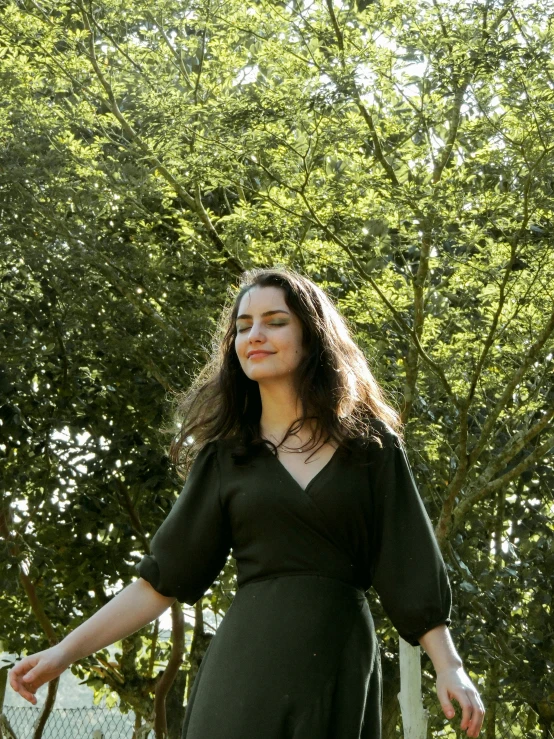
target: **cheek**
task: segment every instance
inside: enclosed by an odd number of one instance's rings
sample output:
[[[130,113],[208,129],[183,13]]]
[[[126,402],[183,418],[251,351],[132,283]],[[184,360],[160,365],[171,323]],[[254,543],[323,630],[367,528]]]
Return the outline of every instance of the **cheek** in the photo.
[[[240,362],[243,363],[246,361],[244,354],[246,350],[247,341],[245,337],[238,334],[235,339],[235,351],[238,357]]]
[[[295,356],[301,353],[302,349],[302,336],[296,333],[291,333],[287,338],[287,345],[291,353]]]

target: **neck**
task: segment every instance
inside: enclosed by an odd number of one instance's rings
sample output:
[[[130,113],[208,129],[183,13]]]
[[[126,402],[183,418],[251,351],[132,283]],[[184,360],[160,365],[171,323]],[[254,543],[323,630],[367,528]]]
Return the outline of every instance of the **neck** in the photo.
[[[281,440],[289,426],[301,415],[301,403],[292,383],[278,382],[270,382],[259,383],[262,410],[260,420],[260,433],[266,438],[276,437]],[[308,429],[306,434],[301,435],[309,436],[310,433]]]

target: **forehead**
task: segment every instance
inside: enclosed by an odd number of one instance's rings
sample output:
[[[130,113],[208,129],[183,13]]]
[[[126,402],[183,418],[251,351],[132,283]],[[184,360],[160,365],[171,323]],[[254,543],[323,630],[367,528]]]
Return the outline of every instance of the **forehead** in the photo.
[[[246,313],[253,315],[262,313],[268,310],[284,309],[288,311],[283,290],[277,287],[271,286],[264,287],[254,286],[241,299],[238,308],[237,316]]]

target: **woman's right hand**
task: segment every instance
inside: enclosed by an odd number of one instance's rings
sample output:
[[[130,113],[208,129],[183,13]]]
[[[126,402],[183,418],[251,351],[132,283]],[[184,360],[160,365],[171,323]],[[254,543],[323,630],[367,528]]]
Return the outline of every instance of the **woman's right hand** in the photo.
[[[58,644],[50,648],[25,657],[9,671],[8,676],[11,687],[25,699],[35,705],[37,700],[34,694],[42,685],[59,676],[70,664],[62,648]]]

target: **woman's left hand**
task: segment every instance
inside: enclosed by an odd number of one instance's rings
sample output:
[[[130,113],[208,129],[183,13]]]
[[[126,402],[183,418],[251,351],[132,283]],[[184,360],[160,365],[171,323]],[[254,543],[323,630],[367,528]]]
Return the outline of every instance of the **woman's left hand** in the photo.
[[[462,710],[462,719],[460,727],[462,731],[467,730],[467,737],[478,737],[483,723],[485,710],[479,694],[471,680],[462,667],[456,668],[445,668],[437,673],[436,689],[438,699],[447,718],[452,719],[455,715],[455,710],[451,701],[452,697],[457,700]]]

